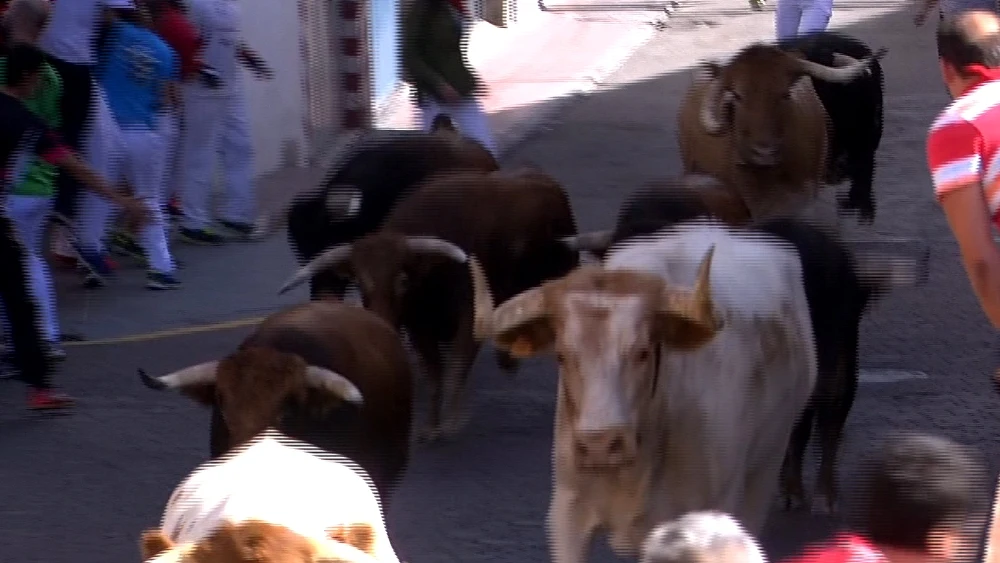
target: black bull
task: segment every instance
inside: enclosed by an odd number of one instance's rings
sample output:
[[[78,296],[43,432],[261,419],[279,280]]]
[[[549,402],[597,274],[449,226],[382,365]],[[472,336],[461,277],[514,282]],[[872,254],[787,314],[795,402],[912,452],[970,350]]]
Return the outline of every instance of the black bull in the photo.
[[[287,218],[289,243],[300,263],[307,263],[328,248],[338,244],[349,243],[377,229],[399,201],[430,176],[449,170],[462,168],[488,171],[499,170],[499,165],[487,150],[477,143],[447,130],[429,133],[410,131],[387,131],[375,131],[362,140],[357,148],[353,149],[343,163],[335,167],[320,189],[298,197],[289,208]],[[331,271],[319,272],[310,282],[311,300],[327,294],[342,299],[349,281]]]
[[[857,210],[864,221],[871,222],[875,214],[875,199],[873,193],[875,158],[883,133],[883,100],[884,80],[881,66],[877,58],[869,66],[870,72],[848,83],[836,83],[813,79],[812,84],[828,115],[829,121],[829,135],[827,175],[829,183],[838,183],[850,179],[850,189],[842,207]],[[834,54],[839,53],[860,60],[873,55],[873,51],[861,41],[849,36],[832,32],[818,32],[782,41],[779,45],[781,49],[800,52],[809,61],[828,66],[835,66]]]

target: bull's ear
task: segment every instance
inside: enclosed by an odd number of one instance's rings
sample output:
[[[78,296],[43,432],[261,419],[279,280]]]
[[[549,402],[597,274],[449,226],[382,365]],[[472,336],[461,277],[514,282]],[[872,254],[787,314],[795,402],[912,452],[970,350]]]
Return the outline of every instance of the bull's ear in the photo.
[[[340,542],[351,546],[373,557],[375,556],[375,531],[371,525],[362,523],[353,523],[355,524],[340,525],[327,529],[327,536],[332,540]]]
[[[543,290],[539,287],[524,292],[512,298],[498,307],[493,314],[493,339],[496,346],[516,358],[527,358],[544,352],[551,348],[555,340],[555,334],[550,317],[545,307]]]
[[[173,547],[173,542],[158,527],[145,530],[141,535],[140,542],[140,549],[143,561],[147,561],[155,557],[161,553]]]

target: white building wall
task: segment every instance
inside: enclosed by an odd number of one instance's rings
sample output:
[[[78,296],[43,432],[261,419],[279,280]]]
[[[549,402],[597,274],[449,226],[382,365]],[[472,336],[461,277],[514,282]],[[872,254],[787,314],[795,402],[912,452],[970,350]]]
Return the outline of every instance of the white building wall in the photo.
[[[243,39],[264,58],[275,73],[273,81],[260,80],[244,69],[244,78],[247,89],[255,153],[255,174],[260,175],[284,166],[303,165],[310,152],[305,131],[307,103],[305,97],[304,79],[305,74],[301,46],[302,32],[299,19],[297,2],[293,0],[242,0]]]

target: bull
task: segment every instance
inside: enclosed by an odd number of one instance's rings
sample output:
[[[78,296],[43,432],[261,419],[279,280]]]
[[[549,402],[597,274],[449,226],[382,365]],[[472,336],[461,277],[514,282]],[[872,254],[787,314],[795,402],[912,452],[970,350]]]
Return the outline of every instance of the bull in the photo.
[[[775,237],[795,249],[802,263],[804,283],[817,353],[819,374],[815,393],[793,431],[785,464],[782,486],[787,508],[809,505],[802,484],[803,457],[815,422],[820,442],[821,460],[817,481],[817,498],[811,503],[821,510],[834,511],[837,503],[836,462],[844,426],[854,401],[859,378],[858,364],[860,324],[864,311],[894,288],[917,285],[924,280],[927,272],[927,254],[915,259],[869,252],[852,252],[846,243],[834,234],[811,223],[783,218],[775,218],[756,224],[744,226],[743,232]],[[614,230],[586,233],[564,240],[571,248],[604,256],[612,247],[654,236],[658,231],[700,218],[732,217],[731,200],[694,197],[684,181],[661,182],[658,189],[642,189],[628,197],[619,214]]]
[[[568,197],[559,184],[546,174],[531,169],[508,172],[455,172],[434,177],[395,208],[380,231],[352,243],[331,248],[295,273],[281,289],[282,293],[326,269],[357,280],[364,305],[394,325],[405,328],[431,383],[431,409],[428,423],[420,436],[427,441],[456,434],[465,422],[462,405],[468,374],[480,345],[475,337],[474,309],[488,298],[480,290],[487,279],[498,297],[504,298],[564,274],[578,265],[578,255],[560,243],[559,238],[576,235],[576,225]],[[518,367],[507,355],[499,355],[498,361],[503,369],[512,372]]]
[[[583,266],[565,277],[528,290],[499,305],[485,329],[498,346],[521,358],[554,350],[559,367],[553,452],[554,480],[547,519],[554,563],[583,563],[593,534],[600,529],[608,531],[611,547],[622,557],[633,557],[656,524],[699,510],[716,510],[731,513],[756,535],[764,526],[792,428],[811,395],[817,376],[816,354],[801,266],[795,250],[777,238],[746,233],[709,221],[690,222],[613,248],[600,266]]]
[[[883,71],[879,60],[873,59],[869,71],[853,81],[842,83],[813,79],[812,84],[829,118],[829,136],[827,170],[827,183],[834,184],[850,179],[850,187],[847,198],[842,203],[841,208],[857,210],[862,220],[871,223],[875,216],[875,200],[873,192],[876,154],[883,134]],[[866,44],[855,38],[839,33],[824,31],[804,35],[782,41],[778,44],[783,50],[801,53],[805,59],[822,65],[831,66],[841,63],[839,54],[858,59],[873,57],[874,53]]]
[[[456,129],[440,122],[437,128],[430,132],[384,130],[367,132],[351,146],[320,189],[297,197],[287,210],[281,212],[287,222],[289,243],[300,263],[307,263],[328,248],[353,241],[377,229],[398,201],[411,192],[413,188],[432,175],[451,169],[498,170],[499,166],[491,153],[476,141],[458,134]],[[347,287],[347,281],[322,271],[310,284],[311,299],[327,296],[342,299]],[[281,224],[280,219],[266,228],[272,229]]]
[[[215,459],[272,426],[291,436],[355,460],[369,473],[383,502],[388,504],[392,491],[408,463],[412,401],[412,377],[407,356],[394,328],[364,309],[333,302],[310,302],[269,315],[226,359],[201,363],[155,379],[140,369],[139,373],[144,385],[157,390],[176,390],[197,402],[211,407],[210,454]]]
[[[686,94],[678,114],[678,140],[685,173],[714,176],[740,195],[755,219],[784,213],[804,205],[815,197],[826,176],[828,141],[828,116],[812,85],[813,80],[842,84],[855,80],[868,72],[873,61],[884,55],[884,49],[859,61],[840,53],[834,55],[843,66],[827,66],[810,61],[772,45],[756,44],[743,49],[727,64],[707,63]]]
[[[149,563],[352,563],[399,563],[387,534],[378,500],[361,469],[348,459],[315,449],[271,429],[219,460],[203,464],[180,483],[169,498],[159,527],[148,529],[142,534],[140,544],[143,560]]]

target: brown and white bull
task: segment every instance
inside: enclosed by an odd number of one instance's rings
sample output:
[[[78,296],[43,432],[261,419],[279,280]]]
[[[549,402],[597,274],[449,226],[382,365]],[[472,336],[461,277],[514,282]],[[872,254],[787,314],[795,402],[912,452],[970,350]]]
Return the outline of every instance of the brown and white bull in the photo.
[[[694,510],[717,510],[732,513],[754,533],[762,531],[774,493],[791,430],[810,397],[817,377],[817,360],[800,262],[795,248],[774,236],[742,233],[713,221],[696,221],[612,248],[602,266],[584,266],[567,276],[522,293],[497,307],[486,330],[500,347],[521,358],[554,350],[560,365],[554,438],[554,483],[547,523],[554,563],[583,563],[590,538],[599,528],[609,532],[611,545],[619,555],[634,556],[653,526]]]
[[[430,419],[421,436],[428,441],[458,433],[464,423],[463,403],[468,374],[481,344],[474,336],[474,301],[483,300],[483,293],[474,291],[486,277],[500,300],[565,274],[578,265],[578,255],[558,240],[577,233],[570,202],[560,184],[543,172],[527,169],[515,171],[481,172],[470,171],[442,174],[432,179],[395,207],[380,231],[349,244],[332,247],[297,272],[280,291],[286,291],[327,270],[357,281],[364,305],[398,327],[405,328],[432,385]],[[513,373],[517,365],[505,355],[498,357],[501,366]]]
[[[192,472],[172,493],[165,508],[160,526],[144,531],[140,543],[143,562],[159,563],[399,563],[389,539],[377,498],[360,469],[350,460],[321,451],[270,430],[218,460],[205,463]]]
[[[873,60],[884,56],[884,49],[860,61],[839,53],[835,58],[835,66],[823,66],[772,45],[754,44],[742,50],[727,64],[712,62],[704,64],[685,96],[678,113],[678,140],[685,173],[713,175],[742,197],[754,218],[763,218],[796,210],[814,199],[825,177],[828,146],[828,116],[812,85],[812,79],[835,83],[848,83],[866,74]]]
[[[384,504],[388,505],[392,490],[408,464],[412,394],[412,377],[408,358],[396,331],[376,315],[355,306],[321,300],[297,306],[272,314],[225,359],[201,363],[155,379],[139,371],[142,381],[152,389],[178,391],[199,403],[212,408],[210,441],[212,458],[217,458],[272,426],[324,450],[347,456],[362,466],[372,478]]]

